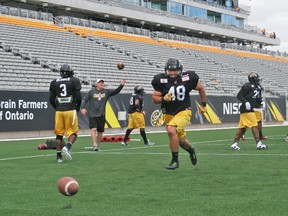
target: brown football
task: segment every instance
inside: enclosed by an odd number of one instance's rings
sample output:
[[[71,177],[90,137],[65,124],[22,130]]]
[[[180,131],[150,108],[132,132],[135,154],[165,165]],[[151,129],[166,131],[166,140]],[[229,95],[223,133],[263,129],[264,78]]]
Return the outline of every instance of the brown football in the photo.
[[[39,144],[38,147],[39,150],[42,150],[47,149],[47,144]]]
[[[78,192],[79,188],[79,184],[78,183],[75,179],[71,177],[66,176],[61,178],[60,178],[57,183],[57,186],[60,193],[66,196],[70,196],[74,195]]]
[[[118,69],[120,70],[124,69],[125,65],[124,63],[118,63],[117,66]]]

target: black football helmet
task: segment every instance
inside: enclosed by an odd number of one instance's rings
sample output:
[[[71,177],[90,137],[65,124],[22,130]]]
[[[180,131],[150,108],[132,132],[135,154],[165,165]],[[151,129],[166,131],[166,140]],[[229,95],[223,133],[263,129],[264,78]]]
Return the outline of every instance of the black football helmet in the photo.
[[[62,65],[61,65],[60,69],[60,73],[61,77],[70,77],[74,75],[74,71],[70,65],[64,64]]]
[[[134,89],[134,93],[137,94],[145,94],[144,88],[141,86],[135,86]]]
[[[259,85],[262,81],[261,77],[255,72],[251,72],[248,76],[248,79],[250,83],[254,84]]]
[[[179,70],[179,71],[178,75],[181,76],[182,74],[183,67],[181,63],[178,59],[173,58],[169,58],[165,65],[165,75],[168,76],[169,76],[167,71],[170,70]]]

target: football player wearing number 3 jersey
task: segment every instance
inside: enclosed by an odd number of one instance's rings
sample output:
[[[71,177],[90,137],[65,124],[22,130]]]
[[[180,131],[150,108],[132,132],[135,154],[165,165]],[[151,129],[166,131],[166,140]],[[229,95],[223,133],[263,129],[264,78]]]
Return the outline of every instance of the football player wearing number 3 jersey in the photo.
[[[54,107],[56,111],[55,116],[55,125],[54,132],[56,135],[56,140],[57,146],[56,145],[57,154],[57,162],[61,163],[62,159],[61,150],[66,155],[67,161],[72,159],[70,151],[72,144],[76,141],[78,132],[78,117],[77,113],[80,109],[81,101],[82,99],[80,89],[81,91],[81,84],[79,78],[73,77],[74,71],[70,65],[65,64],[60,67],[60,73],[61,77],[53,80],[50,84],[50,94],[49,98],[50,104]],[[67,145],[62,148],[61,144],[63,139],[64,134],[68,137],[68,141]]]
[[[164,116],[164,121],[166,125],[166,129],[170,142],[170,150],[172,154],[172,160],[166,167],[166,169],[173,170],[179,167],[178,155],[179,149],[179,145],[190,154],[190,159],[193,165],[196,165],[197,161],[195,149],[186,138],[185,128],[190,122],[192,112],[191,110],[190,91],[198,90],[202,106],[201,111],[206,112],[206,95],[205,88],[199,80],[198,75],[193,71],[182,72],[183,67],[180,61],[174,58],[170,58],[166,63],[165,68],[165,73],[162,73],[155,75],[151,83],[154,89],[152,100],[154,103],[161,104],[161,108]]]

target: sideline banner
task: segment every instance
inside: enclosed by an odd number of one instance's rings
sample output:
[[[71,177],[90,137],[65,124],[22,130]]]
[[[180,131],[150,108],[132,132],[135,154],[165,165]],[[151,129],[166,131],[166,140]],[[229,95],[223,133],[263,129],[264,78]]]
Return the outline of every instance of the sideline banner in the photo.
[[[23,131],[54,130],[54,117],[55,111],[49,102],[49,92],[34,92],[12,91],[0,91],[0,132]],[[191,124],[210,124],[233,123],[237,123],[239,120],[239,109],[240,103],[236,97],[228,96],[211,96],[207,95],[207,113],[201,115],[199,111],[200,101],[198,96],[191,96],[191,101],[192,113]],[[129,100],[132,94],[118,94],[110,98],[106,107],[106,128],[122,128],[127,126],[128,122],[128,114]],[[264,112],[264,119],[267,121],[278,121],[280,122],[286,120],[286,101],[284,96],[277,98],[266,98],[267,109]],[[146,126],[159,126],[163,125],[163,115],[159,104],[152,103],[151,94],[144,95],[144,108],[147,112],[147,115],[145,116]],[[79,112],[79,129],[88,129],[88,118],[82,116]],[[126,120],[118,120],[118,112],[126,113]]]

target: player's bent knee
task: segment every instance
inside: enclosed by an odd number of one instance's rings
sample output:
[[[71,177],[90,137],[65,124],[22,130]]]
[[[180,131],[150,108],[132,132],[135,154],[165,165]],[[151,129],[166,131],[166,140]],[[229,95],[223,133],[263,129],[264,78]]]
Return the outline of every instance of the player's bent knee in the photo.
[[[56,138],[56,140],[63,140],[63,136],[57,135]]]

